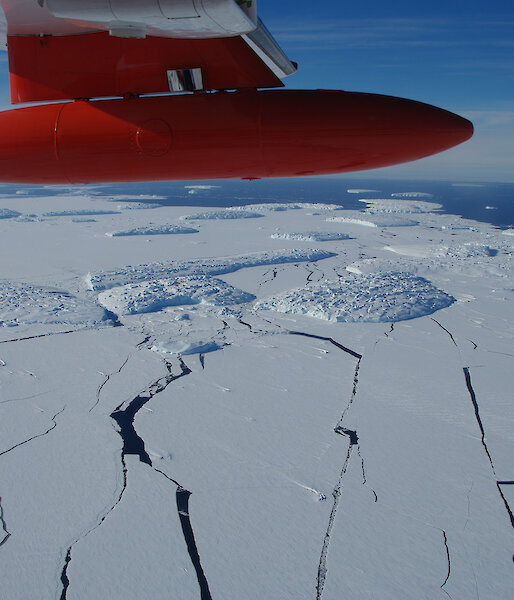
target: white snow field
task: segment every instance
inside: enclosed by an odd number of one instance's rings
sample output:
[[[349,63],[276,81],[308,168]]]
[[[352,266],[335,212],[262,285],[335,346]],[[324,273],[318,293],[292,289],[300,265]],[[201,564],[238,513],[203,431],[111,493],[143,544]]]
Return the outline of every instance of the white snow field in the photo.
[[[327,211],[306,203],[287,211],[280,197],[256,219],[204,218],[196,235],[127,235],[111,239],[105,232],[141,230],[149,225],[145,210],[109,211],[113,196],[88,195],[84,187],[79,195],[36,197],[24,194],[2,197],[3,209],[28,216],[0,220],[0,590],[6,600],[427,600],[497,600],[511,597],[514,582],[512,559],[514,516],[514,405],[512,401],[514,346],[513,237],[488,225],[442,213],[420,193],[366,201],[362,211],[339,211],[340,218],[327,221]],[[152,212],[152,221],[161,226],[200,214],[235,214],[243,210],[161,206]],[[36,218],[41,214],[95,215],[95,220]],[[203,185],[185,189],[201,196]]]

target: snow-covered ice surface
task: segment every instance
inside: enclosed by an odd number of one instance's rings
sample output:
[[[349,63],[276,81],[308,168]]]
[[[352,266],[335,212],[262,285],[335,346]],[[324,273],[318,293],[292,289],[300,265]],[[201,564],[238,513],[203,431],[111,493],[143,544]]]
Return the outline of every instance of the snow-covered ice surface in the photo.
[[[228,208],[227,209],[206,211],[184,216],[182,218],[186,220],[222,220],[245,219],[259,218],[265,215],[247,210],[239,209],[236,210]]]
[[[180,276],[212,276],[225,274],[246,268],[267,265],[315,261],[334,256],[334,252],[313,249],[303,250],[292,249],[294,250],[265,251],[244,255],[226,257],[164,262],[123,267],[113,271],[101,271],[87,275],[86,280],[89,287],[93,290],[101,290],[128,283],[135,283],[159,277]]]
[[[124,315],[140,313],[156,312],[165,307],[203,303],[218,306],[247,303],[255,299],[255,296],[237,289],[222,280],[200,275],[201,276],[179,277],[171,279],[155,279],[113,288],[99,294],[98,299],[101,304],[111,312]]]
[[[0,219],[8,219],[18,217],[22,216],[21,215],[21,213],[12,209],[0,208]]]
[[[304,232],[294,232],[288,233],[284,232],[271,234],[271,238],[276,239],[283,239],[303,241],[321,242],[324,241],[336,241],[350,238],[349,234],[338,232],[308,231]]]
[[[392,213],[403,214],[414,213],[412,214],[435,212],[442,206],[433,202],[405,200],[379,199],[360,199],[359,201],[367,204],[368,205],[364,212],[371,214]]]
[[[159,208],[161,208],[162,205],[158,203],[142,202],[124,202],[123,204],[119,204],[117,207],[118,210],[149,210]]]
[[[304,203],[292,210],[260,208],[261,219],[205,219],[196,235],[133,235],[113,241],[104,232],[146,228],[145,211],[126,210],[106,215],[113,197],[88,196],[33,197],[22,194],[2,197],[3,207],[33,217],[0,220],[1,254],[0,321],[0,354],[0,588],[8,600],[141,600],[311,599],[322,600],[504,599],[513,590],[512,547],[514,495],[514,407],[512,401],[514,346],[513,237],[485,224],[430,210],[420,194],[367,201],[362,211],[339,211],[340,219],[328,221],[326,211]],[[152,213],[154,223],[174,223],[182,216],[198,214],[198,208],[162,206]],[[276,232],[332,233],[319,250],[316,240],[272,237]],[[98,220],[37,219],[41,213],[93,214]],[[203,186],[187,188],[202,195]]]
[[[334,204],[318,203],[297,203],[278,203],[256,204],[245,205],[244,208],[259,212],[268,211],[284,211],[304,209],[306,208],[313,212],[313,210],[320,211],[325,211],[342,210],[342,206]],[[232,210],[242,210],[238,207],[231,207]]]
[[[50,211],[42,213],[42,216],[46,217],[77,216],[110,215],[117,214],[120,212],[107,209],[102,210],[98,209],[71,209],[73,210]]]
[[[436,288],[426,279],[399,272],[382,272],[369,275],[358,275],[334,281],[323,281],[304,288],[296,289],[256,303],[255,308],[262,310],[272,310],[284,313],[300,314],[336,322],[394,322],[417,318],[447,307],[454,302],[454,298]]]
[[[112,237],[119,237],[141,235],[145,236],[152,235],[181,234],[185,234],[198,233],[198,229],[181,225],[169,224],[152,224],[119,231],[109,232],[105,235]]]
[[[33,324],[37,323],[50,324],[82,325],[87,326],[97,325],[109,317],[102,308],[93,302],[78,298],[67,292],[45,286],[37,286],[16,282],[0,281],[0,327],[13,327],[23,324]]]
[[[363,213],[356,211],[345,211],[346,215],[343,216],[331,217],[326,218],[328,222],[344,223],[369,227],[401,227],[418,225],[419,221],[407,217],[403,214],[389,214],[392,212],[400,212],[398,211],[379,211],[368,213]]]
[[[403,192],[393,193],[390,195],[394,198],[426,198],[428,199],[433,197],[433,194],[429,193],[416,191],[411,191],[413,192]]]

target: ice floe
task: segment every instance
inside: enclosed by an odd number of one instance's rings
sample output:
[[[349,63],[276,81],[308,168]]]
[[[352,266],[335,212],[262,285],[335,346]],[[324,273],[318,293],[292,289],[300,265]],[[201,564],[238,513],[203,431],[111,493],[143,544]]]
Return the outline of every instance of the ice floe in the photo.
[[[53,324],[94,325],[111,318],[100,306],[90,302],[84,301],[67,292],[50,287],[38,286],[22,283],[16,283],[8,282],[0,282],[0,326],[14,326],[22,324]]]
[[[283,313],[300,314],[334,322],[393,322],[412,319],[433,313],[452,304],[456,299],[431,284],[427,279],[400,272],[389,272],[367,275],[358,275],[333,282],[323,282],[305,288],[293,290],[256,303],[255,308],[261,310],[271,310]]]
[[[421,258],[427,258],[432,257],[441,259],[444,258],[452,258],[467,259],[477,257],[495,257],[501,249],[498,247],[494,248],[486,244],[475,242],[462,243],[454,246],[445,246],[417,244],[405,245],[391,245],[383,247],[387,250],[403,255]]]
[[[430,202],[420,201],[399,200],[385,199],[360,199],[359,202],[365,203],[369,206],[364,211],[369,214],[380,214],[384,213],[403,214],[407,214],[411,213],[415,214],[430,213],[439,211],[442,207],[442,205]]]
[[[167,307],[184,305],[205,304],[216,306],[245,303],[256,299],[253,295],[238,289],[221,280],[205,276],[187,276],[167,279],[157,279],[113,288],[99,294],[98,300],[108,310],[118,315],[124,315],[155,312]]]
[[[350,188],[352,189],[347,189],[347,193],[352,194],[372,193],[379,193],[379,190],[374,189],[356,188]]]
[[[336,253],[315,249],[293,249],[289,250],[266,251],[227,257],[198,259],[178,261],[160,262],[132,266],[130,265],[114,270],[87,274],[86,283],[91,290],[100,291],[113,287],[153,279],[159,279],[182,276],[196,276],[200,275],[215,276],[233,272],[244,268],[288,263],[316,261],[336,256]]]
[[[117,210],[144,210],[161,208],[164,206],[158,203],[132,202],[126,202],[128,203],[121,204],[117,206]]]
[[[304,241],[312,241],[316,242],[331,241],[350,239],[349,235],[345,233],[333,232],[310,231],[306,232],[286,233],[275,233],[270,236],[273,239],[282,239]]]
[[[124,203],[117,207],[119,209],[135,209],[156,208],[164,206],[160,201],[166,201],[168,197],[155,194],[116,194],[106,197],[102,195],[102,199],[112,203],[117,202]]]
[[[392,192],[391,197],[396,198],[433,198],[433,194],[424,192],[412,191],[410,192],[405,192],[393,193]]]
[[[185,185],[184,188],[190,190],[208,190],[218,188],[222,187],[221,186],[208,184],[200,184],[198,185]]]
[[[190,215],[182,216],[181,219],[188,220],[217,220],[240,219],[259,218],[265,216],[258,213],[240,209],[237,210],[233,209],[222,209],[224,210],[200,212]]]
[[[194,228],[180,225],[166,224],[157,225],[149,224],[151,225],[142,226],[126,230],[122,230],[106,233],[107,236],[112,237],[134,236],[141,235],[145,236],[150,235],[182,234],[187,234],[198,233],[199,230]]]
[[[322,211],[326,211],[343,210],[343,206],[335,204],[295,202],[293,203],[267,203],[247,205],[243,208],[255,211],[266,211],[279,212],[284,211],[306,209]],[[229,210],[240,210],[240,208],[236,206],[229,208]]]
[[[21,213],[17,211],[6,208],[1,208],[0,211],[0,219],[8,219],[18,217],[22,216],[21,215]]]
[[[325,220],[332,222],[345,223],[375,228],[380,227],[393,227],[414,226],[419,224],[418,221],[396,214],[381,213],[377,214],[355,213],[357,214],[350,216],[330,217]]]
[[[55,211],[51,211],[43,213],[42,212],[42,216],[47,217],[57,217],[78,216],[111,215],[120,214],[120,211],[114,210],[90,209],[73,209],[71,210]]]

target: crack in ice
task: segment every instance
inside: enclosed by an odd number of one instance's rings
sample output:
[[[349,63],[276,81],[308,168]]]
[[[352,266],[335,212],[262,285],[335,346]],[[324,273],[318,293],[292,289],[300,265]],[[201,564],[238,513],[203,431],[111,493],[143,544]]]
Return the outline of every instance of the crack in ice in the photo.
[[[165,361],[168,374],[149,385],[147,389],[142,392],[129,402],[126,408],[122,409],[123,403],[118,406],[110,415],[113,420],[118,424],[120,437],[121,435],[123,442],[122,456],[131,455],[138,455],[141,462],[152,465],[151,459],[145,449],[144,441],[136,432],[134,426],[134,420],[137,412],[151,400],[156,395],[165,390],[168,385],[177,379],[191,373],[191,371],[180,358],[182,372],[178,375],[174,375],[171,370],[171,364]]]
[[[123,441],[121,457],[124,481],[122,489],[117,500],[94,528],[88,531],[85,535],[89,534],[100,525],[121,500],[127,485],[127,469],[125,461],[126,455],[137,455],[142,463],[148,464],[152,469],[160,474],[177,486],[176,493],[177,512],[190,558],[196,573],[198,583],[200,588],[201,600],[212,600],[207,580],[201,565],[200,559],[189,514],[189,499],[191,492],[187,490],[178,482],[153,465],[149,455],[146,451],[144,441],[137,433],[134,427],[134,420],[137,413],[154,397],[166,389],[170,383],[193,372],[180,357],[181,374],[173,375],[171,363],[165,362],[168,374],[154,382],[145,390],[139,394],[122,410],[123,402],[110,414],[119,426],[119,434]],[[61,576],[61,581],[63,585],[61,600],[66,600],[66,595],[69,584],[67,573],[68,566],[71,560],[71,553],[73,545],[86,536],[82,536],[73,543],[68,549]],[[228,327],[225,321],[223,326]]]
[[[361,465],[363,476],[363,483],[366,483],[364,461],[360,452],[357,431],[343,427],[343,421],[346,414],[356,397],[359,379],[359,374],[360,364],[363,357],[361,354],[345,346],[330,337],[320,336],[303,332],[289,330],[288,334],[327,341],[352,357],[358,359],[354,373],[352,391],[350,399],[344,409],[338,422],[334,428],[334,433],[349,437],[349,444],[346,457],[339,476],[337,483],[332,492],[333,500],[333,505],[330,514],[321,552],[318,568],[316,587],[316,600],[321,600],[328,570],[327,565],[327,560],[332,530],[334,525],[342,490],[343,481],[354,447],[356,447],[358,454],[361,459]],[[375,501],[377,501],[377,497],[375,493]]]
[[[170,383],[182,377],[191,373],[191,371],[180,357],[181,374],[175,376],[171,369],[171,364],[165,361],[168,374],[160,378],[148,386],[144,391],[139,394],[122,410],[123,403],[118,406],[110,416],[119,426],[119,434],[123,441],[123,447],[121,453],[121,458],[123,477],[123,484],[116,500],[103,515],[95,525],[73,541],[67,549],[60,579],[62,584],[60,600],[66,600],[70,582],[67,572],[72,558],[72,551],[75,544],[84,539],[101,525],[120,502],[127,487],[127,468],[125,459],[126,455],[137,455],[140,461],[148,465],[155,471],[160,473],[177,486],[177,490],[185,490],[180,484],[153,466],[150,458],[145,449],[144,441],[135,430],[133,422],[138,411],[142,408],[157,394],[165,390]],[[190,554],[191,541],[186,540],[191,559],[196,570],[203,600],[210,600],[210,595],[205,595],[202,578],[195,563],[196,557]]]
[[[442,329],[448,334],[452,341],[455,346],[458,347],[458,346],[451,332],[446,328],[438,321],[435,318],[431,317],[431,320],[434,322]]]
[[[330,337],[321,336],[313,334],[291,330],[287,331],[290,335],[294,335],[317,339],[330,342],[330,343],[359,360],[362,359],[362,355],[344,346]]]
[[[479,407],[475,392],[472,386],[471,377],[469,367],[463,367],[466,384],[474,409],[475,417],[481,433],[481,442],[489,461],[493,473],[496,479],[496,473],[493,461],[486,442],[485,439],[485,432],[482,421],[480,416]],[[510,519],[511,525],[514,529],[514,514],[504,494],[499,481],[496,481],[496,486]]]
[[[463,370],[467,389],[473,406],[476,421],[481,434],[481,443],[487,456],[489,462],[494,476],[496,480],[496,472],[491,454],[487,445],[485,431],[480,414],[479,406],[475,391],[472,385],[470,369],[468,366],[462,366]],[[511,525],[514,529],[514,514],[501,488],[501,483],[496,481],[496,486],[501,499],[509,516]],[[458,350],[460,355],[460,350],[451,332],[435,319],[431,317],[432,322],[433,321],[447,333]],[[470,342],[475,345],[475,350],[477,346],[474,342]]]
[[[56,418],[66,409],[66,404],[63,408],[53,415],[52,419],[52,426],[42,433],[33,436],[19,443],[4,451],[0,452],[0,456],[4,455],[19,447],[32,441],[37,438],[42,437],[46,435],[56,428],[57,424]]]
[[[447,535],[445,530],[441,530],[443,534],[445,548],[447,557],[448,567],[446,578],[440,586],[446,593],[449,597],[449,595],[447,591],[443,589],[450,577],[451,573],[451,561],[449,549],[448,544]]]
[[[29,340],[58,335],[64,335],[78,332],[84,330],[84,328],[79,329],[47,333],[18,338],[5,340],[0,340],[0,344]]]
[[[10,538],[11,534],[8,529],[7,526],[4,515],[4,511],[2,503],[2,499],[0,496],[0,522],[2,526],[2,529],[4,533],[4,537],[0,542],[0,547],[4,545],[7,541]]]
[[[123,455],[121,459],[122,464],[123,482],[122,487],[115,501],[102,516],[95,525],[74,540],[67,549],[64,564],[61,573],[60,579],[63,587],[61,593],[60,600],[66,600],[68,590],[70,583],[67,573],[68,567],[71,561],[73,547],[80,541],[86,538],[90,534],[102,525],[102,524],[120,502],[123,496],[127,486],[127,469],[124,457]]]
[[[117,370],[112,373],[106,375],[104,380],[97,390],[96,399],[95,403],[89,410],[91,413],[99,403],[102,390],[106,384],[110,381],[111,377],[116,374],[120,374],[121,372],[128,362],[132,355],[133,354],[129,354],[121,365]]]
[[[353,449],[353,444],[350,443],[347,453],[345,461],[342,468],[338,482],[332,493],[333,499],[333,504],[330,515],[327,529],[325,535],[319,562],[316,589],[316,600],[321,600],[328,570],[326,564],[330,541],[332,531],[342,490],[342,483]]]

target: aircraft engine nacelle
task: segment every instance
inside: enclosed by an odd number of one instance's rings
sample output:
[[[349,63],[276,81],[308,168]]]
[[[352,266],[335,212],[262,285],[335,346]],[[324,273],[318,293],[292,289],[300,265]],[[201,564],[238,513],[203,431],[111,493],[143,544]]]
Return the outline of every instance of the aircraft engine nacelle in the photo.
[[[383,167],[424,157],[457,145],[472,136],[473,128],[469,121],[447,111],[415,101],[380,95],[333,91],[250,90],[246,91],[187,94],[176,96],[73,102],[26,107],[0,113],[0,182],[64,184],[139,181],[282,177],[331,174]]]
[[[115,35],[129,35],[132,27],[135,37],[145,35],[146,27],[152,27],[173,32],[175,37],[225,37],[245,34],[254,30],[257,26],[256,0],[240,2],[236,0],[46,0],[46,6],[53,16],[79,23],[89,23],[107,28]]]

